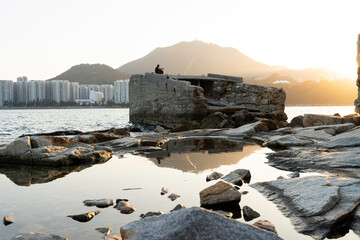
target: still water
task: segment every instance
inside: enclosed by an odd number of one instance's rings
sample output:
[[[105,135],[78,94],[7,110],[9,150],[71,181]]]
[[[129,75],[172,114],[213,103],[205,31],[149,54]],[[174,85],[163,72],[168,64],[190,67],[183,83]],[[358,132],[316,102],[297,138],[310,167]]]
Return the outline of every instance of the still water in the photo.
[[[109,236],[118,234],[121,226],[139,218],[139,214],[151,211],[162,211],[166,214],[179,203],[187,207],[200,206],[199,192],[214,183],[205,181],[207,175],[215,171],[226,174],[238,168],[250,169],[252,176],[251,183],[276,179],[280,175],[284,176],[289,173],[268,166],[266,156],[272,150],[247,143],[222,141],[216,142],[206,139],[197,139],[193,140],[172,142],[166,144],[163,151],[142,156],[115,153],[113,158],[103,164],[62,169],[0,166],[0,219],[5,215],[13,216],[15,223],[7,226],[0,224],[0,240],[10,239],[20,232],[48,232],[62,235],[70,239],[103,239],[101,234],[94,229],[100,227],[109,227],[114,230]],[[122,127],[128,124],[128,109],[73,109],[45,110],[0,110],[0,133],[9,133],[0,137],[2,142],[7,142],[22,134],[74,129],[84,131],[114,127]],[[240,207],[247,205],[260,213],[260,217],[249,222],[251,224],[259,220],[269,220],[276,226],[279,236],[285,239],[312,239],[296,232],[293,228],[289,219],[283,216],[274,204],[268,201],[255,190],[245,184],[240,190],[250,192],[242,197]],[[111,207],[102,209],[101,213],[88,222],[83,224],[65,216],[99,210],[95,207],[85,207],[82,202],[87,199],[100,199],[102,198],[127,198],[137,209],[134,213],[126,215]],[[339,112],[342,116],[353,112],[353,107],[339,107],[330,109],[293,107],[286,110],[290,118],[305,113],[311,113],[308,109],[314,109],[313,113],[333,114]],[[167,187],[171,193],[178,193],[181,197],[174,201],[160,194],[161,187]],[[342,239],[360,239],[354,233],[350,232]],[[238,221],[245,222],[242,217]]]

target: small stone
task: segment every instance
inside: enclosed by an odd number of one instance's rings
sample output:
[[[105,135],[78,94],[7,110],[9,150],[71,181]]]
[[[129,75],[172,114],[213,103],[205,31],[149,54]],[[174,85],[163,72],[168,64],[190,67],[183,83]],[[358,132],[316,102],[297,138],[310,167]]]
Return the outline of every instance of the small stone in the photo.
[[[248,194],[250,192],[246,191],[242,191],[241,194],[244,195]]]
[[[109,235],[112,230],[111,228],[96,228],[94,229],[101,233],[103,233],[105,237]]]
[[[233,184],[240,186],[242,186],[243,182],[245,183],[249,183],[251,178],[251,175],[249,170],[245,169],[238,169],[233,171],[221,178],[221,179]]]
[[[172,212],[176,211],[187,208],[184,206],[185,205],[179,204],[175,206],[176,207],[169,212]]]
[[[296,178],[300,176],[299,172],[294,172],[287,175],[289,178]]]
[[[121,201],[129,202],[128,201],[128,199],[116,199],[116,205]]]
[[[201,206],[211,205],[224,203],[233,202],[240,202],[241,198],[241,193],[238,191],[231,185],[225,182],[221,181],[220,181],[215,184],[203,190],[199,193],[200,195],[200,202]]]
[[[147,212],[146,214],[142,214],[139,216],[143,219],[144,218],[156,216],[162,215],[165,214],[161,211],[156,211],[158,212],[149,211],[151,212]]]
[[[216,172],[210,173],[212,174],[207,175],[206,179],[207,183],[209,181],[216,180],[222,177],[224,175],[220,173],[215,171]]]
[[[256,222],[252,225],[254,226],[261,229],[265,230],[269,232],[275,233],[277,236],[278,234],[275,228],[275,227],[270,221],[264,220],[260,220]]]
[[[76,215],[69,215],[66,217],[70,217],[75,220],[81,222],[87,222],[89,221],[95,216],[101,212],[99,209],[98,211],[94,211],[82,214]]]
[[[120,210],[120,213],[125,214],[129,214],[133,213],[136,209],[136,208],[127,202],[125,201],[121,201],[114,207],[119,210]]]
[[[5,226],[12,224],[13,222],[14,224],[13,218],[10,216],[6,215],[5,217],[4,215],[3,222]]]
[[[168,193],[169,191],[167,188],[163,187],[162,186],[161,193],[159,194],[163,195]]]
[[[279,180],[287,179],[283,176],[280,176],[276,179]]]
[[[259,213],[255,211],[251,208],[247,206],[244,206],[242,210],[243,210],[243,214],[245,221],[250,221],[260,216],[260,214]]]
[[[85,206],[95,206],[101,208],[105,208],[113,205],[114,204],[114,200],[112,199],[93,199],[91,200],[84,200],[83,202]]]
[[[172,193],[167,197],[169,198],[173,201],[177,199],[179,196],[180,198],[180,195],[173,193]]]

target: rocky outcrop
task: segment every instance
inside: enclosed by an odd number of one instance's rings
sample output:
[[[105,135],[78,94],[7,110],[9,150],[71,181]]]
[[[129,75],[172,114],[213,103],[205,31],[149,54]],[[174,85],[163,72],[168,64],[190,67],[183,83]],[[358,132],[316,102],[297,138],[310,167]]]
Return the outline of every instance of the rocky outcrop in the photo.
[[[27,233],[22,233],[18,234],[11,239],[12,240],[67,240],[69,239],[61,236],[48,233],[33,232],[29,232]]]
[[[304,128],[305,127],[317,126],[322,125],[332,125],[348,123],[352,123],[358,125],[360,125],[360,116],[355,115],[343,116],[345,117],[337,116],[326,115],[314,114],[304,114],[303,121]]]
[[[155,125],[161,125],[170,128],[178,128],[188,124],[188,122],[195,121],[199,122],[202,128],[226,128],[240,125],[251,122],[256,118],[267,118],[285,121],[287,117],[284,110],[286,95],[282,88],[263,86],[243,83],[241,78],[218,75],[200,76],[162,75],[147,73],[144,75],[132,75],[130,83],[130,121]],[[214,119],[216,119],[216,124],[214,125]]]
[[[124,240],[130,239],[134,240],[143,239],[195,239],[199,240],[212,239],[227,239],[231,240],[240,239],[258,240],[265,239],[267,240],[282,239],[274,234],[254,227],[219,215],[197,207],[194,207],[182,210],[156,217],[147,218],[129,223],[121,227],[120,230],[121,235]]]
[[[288,179],[259,183],[251,185],[261,192],[271,200],[275,202],[286,216],[290,218],[297,231],[311,236],[316,239],[322,239],[326,237],[330,238],[334,235],[338,225],[346,219],[350,217],[360,202],[360,193],[358,190],[360,186],[360,180],[356,179],[318,176],[313,176],[309,177]]]
[[[357,54],[356,58],[358,67],[357,72],[358,76],[357,79],[356,84],[358,88],[358,96],[354,103],[355,107],[355,112],[360,113],[360,81],[360,34],[358,35],[357,50]]]

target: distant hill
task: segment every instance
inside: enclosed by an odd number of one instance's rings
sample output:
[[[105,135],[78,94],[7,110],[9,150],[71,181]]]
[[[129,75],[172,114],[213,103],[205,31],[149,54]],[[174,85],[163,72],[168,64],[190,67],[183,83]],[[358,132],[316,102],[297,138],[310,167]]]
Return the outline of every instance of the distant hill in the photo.
[[[81,84],[113,84],[115,80],[128,79],[130,78],[130,74],[123,73],[118,71],[114,69],[109,66],[102,64],[79,64],[81,65],[76,65],[72,67],[68,70],[61,74],[49,80],[68,80],[71,82],[78,82]]]
[[[203,74],[212,73],[225,74],[239,76],[245,73],[256,73],[269,72],[272,68],[265,64],[256,61],[250,58],[233,48],[226,47],[221,47],[217,45],[203,42],[201,41],[192,41],[190,42],[181,42],[169,47],[157,48],[144,57],[128,63],[118,68],[119,71],[131,74],[149,72],[153,72],[157,64],[165,68],[165,73],[170,74],[203,75]]]
[[[289,75],[298,81],[315,80],[317,81],[323,79],[333,80],[339,78],[339,75],[335,72],[320,68],[313,68],[298,70],[290,69],[280,66],[270,66],[256,61],[245,55],[236,49],[228,47],[222,47],[217,45],[195,40],[197,41],[183,42],[167,47],[157,48],[142,58],[138,59],[123,65],[117,69],[121,72],[131,74],[149,72],[153,72],[156,65],[159,64],[164,68],[166,74],[206,75],[208,73],[214,73],[237,76],[241,76],[245,79],[249,78],[261,80],[275,73],[283,75]]]

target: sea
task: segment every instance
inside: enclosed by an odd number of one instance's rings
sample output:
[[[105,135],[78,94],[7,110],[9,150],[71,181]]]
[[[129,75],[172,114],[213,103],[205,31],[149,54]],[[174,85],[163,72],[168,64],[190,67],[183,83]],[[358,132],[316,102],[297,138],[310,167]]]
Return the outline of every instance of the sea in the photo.
[[[200,139],[193,141],[181,141],[176,144],[170,144],[164,148],[167,152],[159,156],[155,154],[145,155],[135,155],[128,153],[117,153],[106,163],[89,166],[61,168],[45,168],[37,167],[0,165],[0,218],[6,215],[13,216],[14,223],[7,226],[0,224],[0,240],[7,240],[22,232],[46,232],[60,235],[72,239],[106,239],[96,228],[106,227],[113,229],[109,236],[120,235],[120,227],[132,221],[140,219],[140,214],[152,211],[160,211],[167,213],[180,203],[187,207],[200,206],[199,192],[214,183],[205,181],[207,175],[215,171],[225,174],[239,168],[250,169],[252,177],[250,183],[274,180],[280,176],[285,176],[291,172],[279,170],[268,165],[266,155],[273,150],[244,142],[230,143],[206,139]],[[65,130],[91,131],[125,127],[129,125],[129,108],[88,108],[86,109],[18,109],[0,110],[0,144],[5,144],[24,134],[42,133]],[[283,215],[273,202],[269,201],[261,194],[247,184],[240,187],[240,192],[249,192],[241,197],[240,207],[249,206],[261,214],[259,218],[247,222],[240,216],[235,217],[237,221],[252,224],[258,220],[268,220],[274,224],[280,237],[284,239],[313,239],[297,232],[289,219]],[[66,216],[100,210],[95,207],[88,207],[83,204],[84,200],[105,198],[116,199],[125,198],[137,209],[133,214],[122,214],[112,207],[100,209],[102,211],[90,221],[85,223],[78,222]],[[293,117],[307,113],[326,114],[332,115],[338,113],[343,116],[354,112],[354,106],[298,106],[285,108],[290,122]],[[172,202],[167,196],[159,194],[162,187],[168,188],[170,192],[181,196]],[[352,230],[339,239],[360,239]],[[301,176],[319,175],[315,173],[301,173]]]

